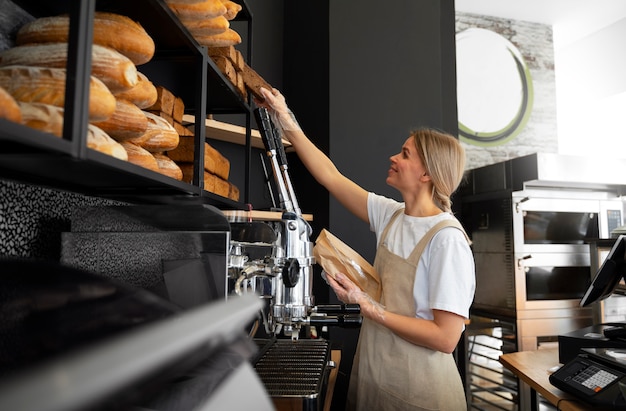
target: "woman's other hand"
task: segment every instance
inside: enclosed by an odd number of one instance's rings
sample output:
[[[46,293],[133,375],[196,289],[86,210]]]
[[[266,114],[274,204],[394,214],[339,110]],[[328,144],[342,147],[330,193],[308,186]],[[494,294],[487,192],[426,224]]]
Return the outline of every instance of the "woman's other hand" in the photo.
[[[333,276],[327,275],[326,280],[336,294],[339,300],[347,304],[359,304],[360,306],[361,314],[365,317],[373,319],[382,322],[384,319],[384,306],[373,300],[368,294],[363,291],[343,273],[337,273]]]

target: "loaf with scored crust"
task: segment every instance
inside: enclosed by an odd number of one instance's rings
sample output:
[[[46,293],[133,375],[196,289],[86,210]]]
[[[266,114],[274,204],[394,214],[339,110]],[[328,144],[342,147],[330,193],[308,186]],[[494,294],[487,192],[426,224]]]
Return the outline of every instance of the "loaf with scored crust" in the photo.
[[[0,68],[0,87],[2,87],[18,101],[27,102],[36,102],[54,105],[60,107],[64,107],[65,97],[66,69],[25,66],[7,66]],[[89,120],[94,121],[103,121],[110,117],[116,109],[116,99],[103,82],[91,75],[89,87]]]
[[[145,109],[155,104],[157,100],[158,94],[157,89],[144,73],[138,72],[138,83],[132,88],[125,91],[114,93],[116,98],[125,100],[131,102],[141,109]]]
[[[128,140],[151,152],[161,152],[175,149],[179,143],[179,136],[174,127],[165,119],[150,112],[144,111],[144,113],[148,121],[146,132],[140,137]]]
[[[93,26],[93,43],[114,49],[127,57],[137,65],[145,64],[154,56],[155,44],[152,38],[139,23],[126,16],[107,12],[95,12]],[[19,29],[16,35],[16,45],[22,45],[36,43],[50,43],[67,42],[69,35],[69,16],[63,15],[38,18],[26,24]]]
[[[128,141],[120,142],[120,143],[127,153],[129,162],[153,171],[158,171],[159,167],[156,159],[153,154],[149,152],[141,147],[135,144]]]
[[[162,153],[152,153],[157,162],[159,172],[172,178],[179,181],[183,180],[183,174],[181,168],[170,158],[166,155]]]
[[[17,102],[4,88],[0,87],[0,117],[13,122],[21,123],[22,117],[21,110]]]
[[[137,69],[134,63],[125,56],[113,49],[95,44],[92,47],[92,67],[91,74],[103,82],[109,89],[113,93],[127,90],[137,85],[138,81]],[[59,68],[66,68],[68,54],[67,43],[44,43],[40,44],[30,44],[11,48],[0,52],[0,66],[17,65]]]
[[[146,132],[148,125],[148,120],[144,112],[134,104],[121,98],[116,98],[116,108],[112,115],[107,120],[92,123],[106,132],[113,138],[118,141],[123,141],[128,140],[142,136]]]
[[[18,102],[22,113],[22,123],[29,127],[55,136],[61,138],[63,133],[64,109],[53,105],[38,103],[32,103]],[[128,155],[122,146],[112,138],[103,130],[93,124],[89,124],[87,132],[87,147],[124,161],[128,160]]]

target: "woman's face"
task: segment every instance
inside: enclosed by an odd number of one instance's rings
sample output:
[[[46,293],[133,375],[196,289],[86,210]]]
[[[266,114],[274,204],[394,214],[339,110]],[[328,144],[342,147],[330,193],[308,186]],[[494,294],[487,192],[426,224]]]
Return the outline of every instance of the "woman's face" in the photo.
[[[426,174],[426,170],[419,156],[415,146],[413,137],[409,137],[402,146],[401,152],[389,158],[391,162],[386,181],[387,184],[397,189],[401,192],[407,191],[415,191],[427,181],[431,179]]]

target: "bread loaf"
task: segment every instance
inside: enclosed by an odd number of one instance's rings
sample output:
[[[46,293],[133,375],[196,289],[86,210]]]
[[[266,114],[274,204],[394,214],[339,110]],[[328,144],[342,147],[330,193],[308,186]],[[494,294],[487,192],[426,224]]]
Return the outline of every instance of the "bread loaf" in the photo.
[[[129,140],[150,152],[161,152],[175,149],[179,143],[179,136],[174,127],[163,118],[149,112],[144,111],[145,116],[147,117],[148,123],[147,129],[143,136],[138,138]]]
[[[102,81],[112,93],[130,89],[136,85],[138,81],[136,66],[130,59],[113,49],[93,44],[92,49],[92,75]],[[0,66],[17,65],[59,68],[66,68],[67,62],[67,43],[47,43],[43,44],[29,44],[8,49],[0,52]]]
[[[114,94],[116,98],[125,100],[131,102],[141,109],[145,109],[155,104],[158,96],[156,87],[154,85],[143,73],[137,71],[138,77],[138,82],[134,87],[128,90],[120,92]]]
[[[232,183],[214,174],[207,171],[203,171],[203,176],[204,190],[239,202],[239,189]],[[193,163],[178,163],[183,175],[182,181],[192,184],[193,180]]]
[[[16,100],[24,102],[36,102],[64,107],[65,99],[65,89],[66,69],[23,66],[0,67],[0,86],[6,89]],[[116,105],[115,98],[106,86],[99,80],[91,76],[89,87],[89,117],[91,121],[103,121],[110,117],[115,110]]]
[[[227,10],[224,16],[229,20],[233,20],[242,9],[241,5],[230,0],[221,0]]]
[[[159,172],[158,163],[153,154],[149,152],[141,147],[129,141],[119,142],[125,150],[127,154],[129,162],[153,171]]]
[[[226,180],[228,179],[230,171],[230,161],[217,150],[205,142],[204,145],[204,169],[209,172],[217,175]],[[194,154],[195,136],[180,136],[179,143],[176,148],[168,152],[168,156],[178,163],[192,163],[194,160]]]
[[[162,86],[156,86],[157,94],[157,98],[155,103],[149,107],[146,108],[146,110],[151,111],[159,111],[171,115],[173,111],[174,104],[176,97],[169,90]]]
[[[113,13],[103,12],[95,12],[93,30],[93,43],[114,49],[127,57],[137,65],[146,63],[153,57],[155,50],[155,45],[153,40],[140,24],[125,16]],[[34,43],[67,42],[69,34],[69,16],[60,16],[42,17],[26,24],[19,29],[16,35],[16,45],[22,45]]]
[[[190,19],[201,20],[208,19],[224,15],[227,11],[226,6],[219,0],[206,0],[199,2],[192,3],[186,2],[180,2],[180,0],[166,0],[166,3],[179,18],[190,20]]]
[[[143,111],[134,104],[123,99],[116,98],[116,108],[112,115],[106,120],[92,123],[103,130],[113,138],[118,141],[124,141],[140,137],[146,132],[148,125],[148,120]]]
[[[182,19],[180,20],[193,36],[205,36],[217,34],[221,33],[229,29],[230,25],[229,21],[225,17],[221,16],[216,17],[207,19],[199,20],[190,20]]]
[[[13,122],[20,123],[22,122],[22,113],[17,101],[4,88],[0,87],[0,118],[2,118]]]
[[[89,123],[88,128],[87,147],[94,150],[98,151],[124,161],[128,161],[128,154],[122,145],[113,139],[101,129]]]
[[[255,71],[249,66],[246,63],[242,72],[244,82],[247,88],[258,100],[263,101],[264,99],[263,95],[260,92],[260,88],[263,87],[271,91],[274,88],[268,83]]]
[[[19,102],[19,106],[22,114],[22,123],[28,127],[52,134],[58,137],[62,137],[63,133],[64,115],[64,110],[60,107],[39,103],[31,103]]]
[[[179,181],[183,180],[183,174],[181,168],[170,158],[166,155],[162,153],[154,153],[153,155],[157,162],[159,172],[172,178]]]
[[[231,61],[231,62],[237,71],[243,71],[245,63],[243,56],[240,51],[234,48],[234,46],[229,46],[225,47],[209,47],[207,50],[209,57],[224,57]]]
[[[233,46],[241,43],[242,40],[240,36],[237,32],[230,28],[225,31],[221,33],[206,36],[202,35],[193,36],[199,44],[208,47],[222,47]]]
[[[174,123],[173,125],[175,126],[177,122],[179,124],[183,122],[185,107],[183,100],[179,97],[176,97],[174,103],[172,113],[172,118]],[[179,134],[181,134],[180,131]]]

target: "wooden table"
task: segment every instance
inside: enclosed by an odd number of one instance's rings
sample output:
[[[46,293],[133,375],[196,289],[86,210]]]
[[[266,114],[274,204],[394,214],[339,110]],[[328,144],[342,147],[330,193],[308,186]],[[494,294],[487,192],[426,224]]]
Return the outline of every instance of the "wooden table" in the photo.
[[[534,351],[526,351],[504,354],[499,357],[499,361],[508,369],[514,373],[519,379],[529,385],[531,389],[540,394],[553,405],[557,406],[558,410],[569,411],[601,411],[602,407],[594,407],[583,402],[579,399],[553,386],[549,381],[550,369],[559,365],[558,353],[558,349],[542,349]],[[537,409],[536,403],[533,409]]]

